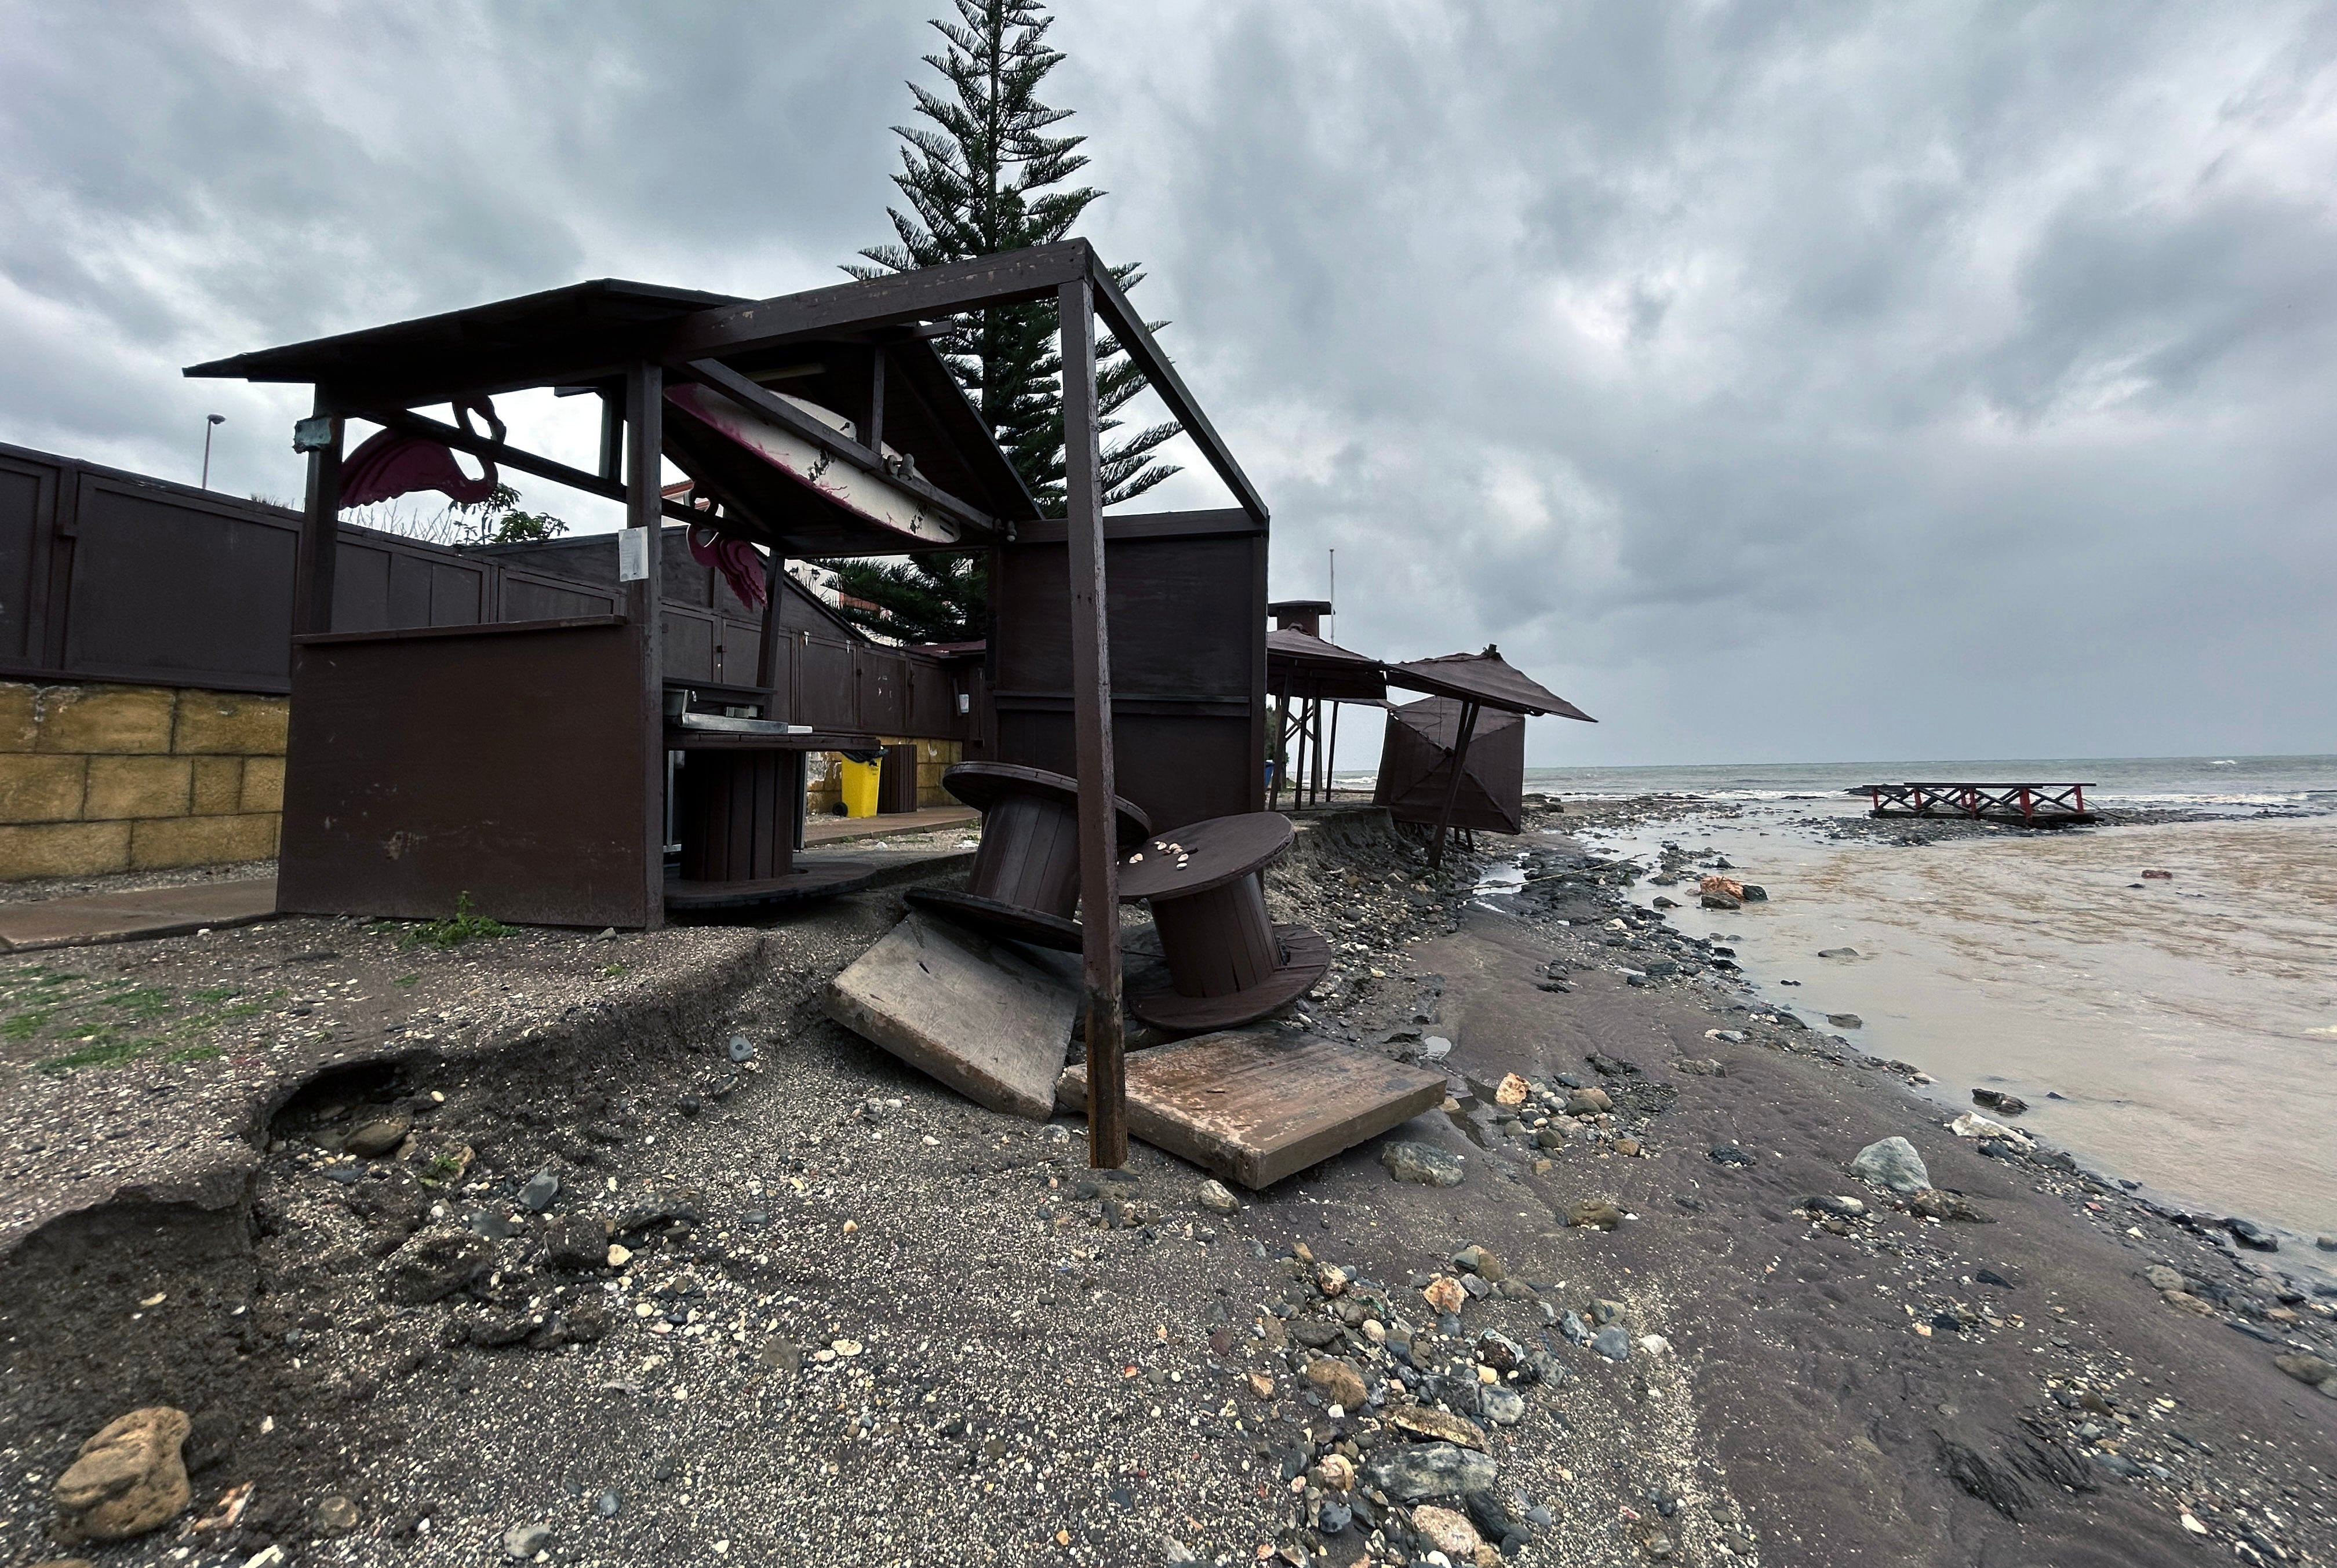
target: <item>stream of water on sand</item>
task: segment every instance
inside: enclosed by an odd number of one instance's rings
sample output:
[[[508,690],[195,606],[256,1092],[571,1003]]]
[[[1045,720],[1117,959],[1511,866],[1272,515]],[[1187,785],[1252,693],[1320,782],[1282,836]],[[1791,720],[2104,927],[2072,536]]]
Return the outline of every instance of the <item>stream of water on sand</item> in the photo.
[[[2281,1226],[2315,1263],[2311,1237],[2337,1232],[2337,817],[2176,823],[2038,834],[2009,833],[1924,846],[1829,840],[1823,818],[1855,813],[1853,804],[1807,799],[1731,803],[1736,814],[1690,815],[1596,841],[1652,864],[1662,842],[1726,855],[1742,879],[1765,884],[1771,900],[1724,913],[1697,907],[1693,877],[1673,890],[1639,883],[1632,894],[1643,905],[1667,892],[1685,907],[1666,912],[1677,930],[1728,941],[1765,997],[1870,1052],[1920,1066],[1961,1109],[1973,1087],[2002,1089],[2029,1102],[2024,1128],[2170,1197]],[[1854,1015],[1856,1026],[1829,1026],[1828,1015]],[[1820,950],[1847,949],[1856,957],[1819,958]]]

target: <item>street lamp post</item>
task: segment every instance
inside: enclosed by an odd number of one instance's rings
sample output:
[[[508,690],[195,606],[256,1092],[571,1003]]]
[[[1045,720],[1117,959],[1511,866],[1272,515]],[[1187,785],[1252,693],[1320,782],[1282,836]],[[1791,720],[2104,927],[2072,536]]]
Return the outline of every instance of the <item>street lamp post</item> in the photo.
[[[214,413],[208,415],[205,434],[200,482],[200,488],[208,490],[208,472],[213,428],[224,423],[224,414]]]

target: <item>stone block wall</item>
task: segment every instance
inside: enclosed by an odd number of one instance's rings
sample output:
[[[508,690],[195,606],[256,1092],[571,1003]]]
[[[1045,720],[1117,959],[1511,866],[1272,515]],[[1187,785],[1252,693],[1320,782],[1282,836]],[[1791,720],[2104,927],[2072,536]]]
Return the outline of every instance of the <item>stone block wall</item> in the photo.
[[[275,855],[280,818],[288,698],[190,689],[91,684],[42,685],[0,682],[0,881],[83,875],[257,860]]]
[[[947,768],[962,759],[962,744],[956,741],[918,739],[918,803],[921,808],[958,803],[942,785],[941,779]],[[814,818],[831,814],[842,796],[836,754],[816,754],[809,759],[807,770],[807,813]],[[880,736],[884,745],[905,744],[909,737]]]

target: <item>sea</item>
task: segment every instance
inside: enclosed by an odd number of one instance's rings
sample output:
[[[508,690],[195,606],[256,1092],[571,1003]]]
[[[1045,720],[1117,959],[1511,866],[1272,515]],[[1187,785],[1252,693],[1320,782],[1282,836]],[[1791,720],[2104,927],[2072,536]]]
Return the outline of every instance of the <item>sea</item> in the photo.
[[[1971,1089],[1995,1089],[2028,1102],[2018,1126],[2171,1203],[2255,1220],[2279,1232],[2289,1265],[2325,1272],[2337,1262],[2314,1239],[2337,1235],[2337,755],[1751,765],[1529,770],[1525,787],[1563,797],[1693,796],[1686,813],[1637,829],[1586,836],[1605,852],[1654,864],[1667,841],[1768,890],[1769,900],[1722,913],[1642,881],[1631,892],[1644,905],[1667,893],[1684,906],[1665,912],[1677,929],[1726,940],[1763,998],[1873,1056],[1909,1063],[1932,1076],[1942,1118],[1972,1108]],[[2086,783],[2088,804],[2196,818],[2037,832],[2010,829],[1919,846],[1872,833],[1859,784],[1894,781]]]

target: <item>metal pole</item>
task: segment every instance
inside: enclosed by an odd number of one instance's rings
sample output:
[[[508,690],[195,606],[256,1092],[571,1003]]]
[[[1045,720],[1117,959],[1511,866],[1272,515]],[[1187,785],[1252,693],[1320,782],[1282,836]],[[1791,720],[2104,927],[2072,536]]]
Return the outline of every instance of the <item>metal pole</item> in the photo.
[[[1090,1164],[1097,1168],[1120,1168],[1127,1159],[1126,1095],[1120,940],[1114,763],[1092,285],[1084,278],[1059,288],[1059,304],[1075,737],[1079,789],[1082,937]]]
[[[1457,800],[1467,753],[1479,711],[1478,703],[1466,701],[1463,706],[1452,758],[1452,774],[1445,800],[1440,814],[1429,864],[1433,871],[1440,868],[1450,821]]]
[[[213,432],[217,426],[224,422],[225,415],[214,413],[207,416],[200,478],[199,488],[208,491],[208,471]]]

